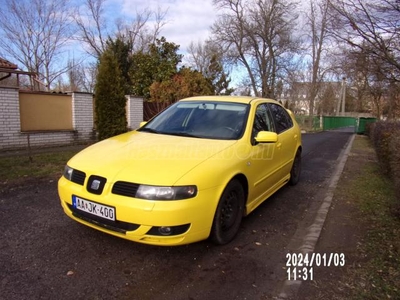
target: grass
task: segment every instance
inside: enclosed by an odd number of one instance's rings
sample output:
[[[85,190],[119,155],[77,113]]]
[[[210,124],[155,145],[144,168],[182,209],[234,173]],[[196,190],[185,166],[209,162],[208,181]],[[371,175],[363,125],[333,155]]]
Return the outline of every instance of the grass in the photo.
[[[348,282],[352,282],[353,292],[353,299],[400,299],[400,220],[393,210],[396,205],[396,200],[392,181],[383,175],[378,163],[374,160],[367,160],[367,162],[357,170],[358,175],[347,181],[341,189],[345,189],[347,193],[346,200],[354,203],[361,213],[361,223],[364,228],[364,235],[363,242],[359,244],[360,255],[365,258],[362,263],[362,267],[351,269],[349,276],[351,277]],[[355,140],[352,151],[357,155],[366,156],[370,156],[374,151],[368,139],[364,137],[359,137]]]
[[[7,182],[17,180],[21,178],[31,178],[50,177],[61,176],[65,163],[78,151],[62,151],[64,152],[44,153],[31,155],[32,159],[31,161],[28,155],[0,157],[0,182]]]

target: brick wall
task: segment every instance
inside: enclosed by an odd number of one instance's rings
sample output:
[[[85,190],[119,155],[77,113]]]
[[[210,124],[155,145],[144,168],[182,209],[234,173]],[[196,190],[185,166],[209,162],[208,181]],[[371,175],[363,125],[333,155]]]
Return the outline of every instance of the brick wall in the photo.
[[[6,149],[14,147],[22,147],[26,142],[26,138],[20,135],[20,127],[19,104],[19,90],[16,88],[0,87],[0,149]]]
[[[139,128],[140,123],[143,121],[143,98],[140,98],[132,96],[126,96],[127,98],[127,116],[128,128],[132,129],[133,130]]]
[[[0,151],[4,150],[23,149],[28,147],[28,139],[31,146],[32,147],[60,146],[74,144],[77,140],[75,131],[28,132],[21,132],[19,102],[19,90],[16,88],[4,87],[0,87]]]
[[[52,131],[30,132],[21,132],[19,102],[19,89],[10,87],[0,87],[0,151],[5,150],[23,149],[28,147],[28,138],[32,147],[38,147],[61,146],[89,142],[95,140],[93,109],[93,95],[89,93],[80,93],[76,92],[72,93],[72,120],[74,130],[68,131]],[[127,96],[127,113],[128,127],[135,130],[143,120],[143,99],[131,96]]]
[[[76,138],[81,141],[85,141],[90,140],[95,138],[94,127],[94,120],[93,113],[94,115],[93,99],[93,95],[89,93],[78,93],[76,92],[72,94],[72,120],[74,129],[77,133]]]

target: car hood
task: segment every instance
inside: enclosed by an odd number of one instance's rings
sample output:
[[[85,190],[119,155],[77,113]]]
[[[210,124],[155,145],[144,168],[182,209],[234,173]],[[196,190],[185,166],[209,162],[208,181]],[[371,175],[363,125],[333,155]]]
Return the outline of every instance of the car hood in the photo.
[[[204,161],[229,148],[238,141],[228,140],[216,140],[195,138],[139,132],[134,131],[111,138],[95,144],[82,151],[72,158],[67,164],[71,167],[80,170],[90,175],[99,175],[107,178],[108,182],[125,181],[143,184],[158,185],[173,185],[183,176]]]

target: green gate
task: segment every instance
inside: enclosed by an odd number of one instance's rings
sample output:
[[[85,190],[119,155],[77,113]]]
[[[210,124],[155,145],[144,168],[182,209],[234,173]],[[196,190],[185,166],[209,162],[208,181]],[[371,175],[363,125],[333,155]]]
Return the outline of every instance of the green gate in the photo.
[[[366,126],[367,124],[376,122],[377,119],[373,117],[360,117],[358,120],[356,128],[356,133],[359,134],[364,134],[366,130]]]
[[[323,130],[330,130],[345,127],[356,126],[357,124],[357,118],[352,117],[338,116],[323,116]]]

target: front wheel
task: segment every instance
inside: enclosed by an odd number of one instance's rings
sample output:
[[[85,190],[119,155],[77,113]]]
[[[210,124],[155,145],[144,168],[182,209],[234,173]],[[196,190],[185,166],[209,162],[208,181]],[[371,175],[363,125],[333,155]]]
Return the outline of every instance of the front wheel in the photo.
[[[296,155],[293,162],[292,168],[290,173],[290,177],[289,184],[291,185],[295,185],[299,182],[301,171],[301,151],[299,150],[297,150]]]
[[[243,215],[245,198],[243,187],[238,180],[232,180],[225,189],[221,197],[215,214],[211,231],[210,238],[215,244],[221,245],[229,243],[236,235],[239,229]]]

